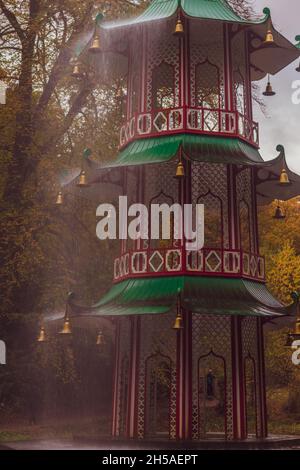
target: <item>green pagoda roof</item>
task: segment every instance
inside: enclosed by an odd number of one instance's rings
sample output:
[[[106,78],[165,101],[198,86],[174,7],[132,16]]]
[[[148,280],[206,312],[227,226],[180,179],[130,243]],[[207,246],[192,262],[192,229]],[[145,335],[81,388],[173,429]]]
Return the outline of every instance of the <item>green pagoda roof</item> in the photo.
[[[130,279],[113,285],[109,292],[97,303],[91,307],[87,307],[76,304],[73,296],[69,297],[70,317],[92,317],[153,314],[163,314],[174,310],[180,291],[183,308],[201,314],[226,315],[257,316],[272,317],[295,314],[298,299],[288,307],[278,302],[268,290],[265,284],[247,280],[239,279],[187,276],[142,278]]]
[[[120,152],[116,161],[106,166],[111,167],[118,167],[145,164],[162,163],[167,162],[177,155],[180,145],[190,160],[214,163],[250,164],[254,165],[263,163],[263,160],[258,150],[237,138],[222,137],[191,134],[179,134],[181,135],[162,136],[151,138],[146,138],[137,140],[128,145],[124,150]]]
[[[245,19],[238,15],[225,0],[153,0],[145,11],[140,15],[138,17],[117,22],[108,22],[103,24],[103,28],[111,28],[134,25],[140,24],[146,22],[162,20],[173,16],[179,7],[181,7],[182,11],[188,16],[192,18],[214,20],[216,20],[249,25],[265,23],[270,15],[270,11],[267,7],[264,11],[265,16],[263,18],[251,20]]]

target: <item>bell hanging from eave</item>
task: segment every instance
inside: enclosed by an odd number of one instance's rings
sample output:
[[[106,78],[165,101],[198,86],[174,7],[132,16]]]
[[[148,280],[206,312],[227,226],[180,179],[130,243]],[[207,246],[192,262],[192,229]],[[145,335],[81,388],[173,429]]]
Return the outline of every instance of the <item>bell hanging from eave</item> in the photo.
[[[180,148],[179,161],[176,168],[176,173],[174,177],[174,178],[179,179],[181,179],[185,177],[185,169],[182,160],[182,148]]]
[[[289,179],[288,173],[287,173],[286,169],[282,169],[280,176],[279,183],[282,186],[287,186],[291,185],[291,183]]]
[[[300,62],[299,65],[295,70],[298,72],[300,72]]]
[[[94,54],[98,54],[101,53],[101,45],[99,32],[96,32],[94,35],[91,46],[89,48],[89,52]]]
[[[297,313],[296,317],[295,326],[293,334],[295,339],[298,340],[300,339],[300,307],[299,298],[299,294],[296,294],[297,298],[298,298]]]
[[[79,178],[79,182],[77,184],[78,187],[84,188],[89,186],[89,184],[88,184],[85,171],[81,171]]]
[[[268,82],[266,88],[266,89],[263,93],[264,96],[272,96],[276,95],[276,92],[274,92],[270,81],[270,75],[268,78]]]
[[[38,338],[37,337],[37,342],[42,343],[46,342],[46,335],[44,326],[41,326]]]
[[[273,34],[272,29],[272,24],[271,19],[270,17],[267,23],[267,30],[266,34],[265,39],[263,42],[263,45],[266,46],[274,45],[274,43],[275,43]]]
[[[98,346],[104,346],[105,344],[105,340],[102,330],[99,330],[97,337],[96,344]]]
[[[183,329],[183,320],[181,310],[181,298],[180,289],[178,290],[177,303],[177,313],[175,321],[173,328],[175,330],[179,330]]]
[[[63,193],[61,192],[59,192],[57,196],[56,203],[56,205],[61,206],[63,203]]]
[[[184,166],[181,160],[178,163],[176,170],[176,174],[175,177],[176,179],[180,179],[185,177],[185,171]]]
[[[81,79],[83,78],[83,74],[81,68],[81,64],[77,59],[74,64],[73,70],[71,76],[76,79]]]
[[[276,208],[275,213],[273,217],[274,219],[279,220],[285,219],[286,217],[283,212],[279,204]]]
[[[175,26],[174,33],[173,31],[174,36],[181,37],[184,35],[184,29],[180,14],[179,12],[178,14],[177,21]]]
[[[175,330],[179,330],[183,329],[183,321],[182,316],[180,312],[177,313],[177,314],[173,328]]]
[[[67,315],[64,320],[63,328],[62,329],[59,333],[59,334],[64,335],[71,335],[72,333],[69,317]]]
[[[274,37],[272,32],[271,27],[269,27],[266,34],[265,40],[263,42],[264,45],[267,46],[273,45],[275,44]]]

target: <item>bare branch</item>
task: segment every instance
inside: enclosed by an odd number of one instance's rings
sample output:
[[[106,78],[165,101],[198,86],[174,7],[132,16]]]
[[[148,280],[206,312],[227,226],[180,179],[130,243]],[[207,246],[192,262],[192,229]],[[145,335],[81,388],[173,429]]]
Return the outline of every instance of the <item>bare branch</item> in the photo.
[[[9,22],[16,32],[18,36],[21,41],[24,41],[26,36],[17,19],[17,18],[13,12],[7,8],[3,1],[4,0],[0,0],[0,7],[3,13]]]

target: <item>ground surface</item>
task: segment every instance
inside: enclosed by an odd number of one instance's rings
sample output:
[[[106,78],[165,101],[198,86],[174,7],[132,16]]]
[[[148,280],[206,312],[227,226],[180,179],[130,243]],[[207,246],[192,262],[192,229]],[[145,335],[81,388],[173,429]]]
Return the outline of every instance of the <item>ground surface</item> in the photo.
[[[298,440],[292,437],[285,437],[272,436],[268,440],[263,442],[255,439],[238,443],[230,442],[224,443],[219,441],[184,443],[175,443],[160,441],[138,442],[130,441],[113,441],[110,439],[95,441],[88,439],[63,439],[41,440],[13,442],[7,442],[2,450],[95,450],[157,450],[203,450],[207,449],[216,450],[261,450],[265,449],[284,450],[300,450],[300,437]]]

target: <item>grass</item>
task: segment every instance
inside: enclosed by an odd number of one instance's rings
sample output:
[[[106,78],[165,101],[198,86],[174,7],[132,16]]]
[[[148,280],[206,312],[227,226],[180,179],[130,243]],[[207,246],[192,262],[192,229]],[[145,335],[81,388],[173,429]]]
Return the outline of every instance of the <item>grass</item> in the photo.
[[[287,419],[278,419],[280,420],[272,421],[274,420],[269,420],[268,428],[270,434],[281,435],[291,435],[300,436],[300,423],[295,423],[297,422]]]
[[[21,423],[0,424],[0,443],[17,442],[31,440],[66,439],[72,439],[73,435],[78,435],[82,437],[88,437],[105,436],[109,435],[110,429],[110,424],[108,419],[101,419],[87,418],[85,419],[67,420],[59,422],[55,422],[32,425]]]

